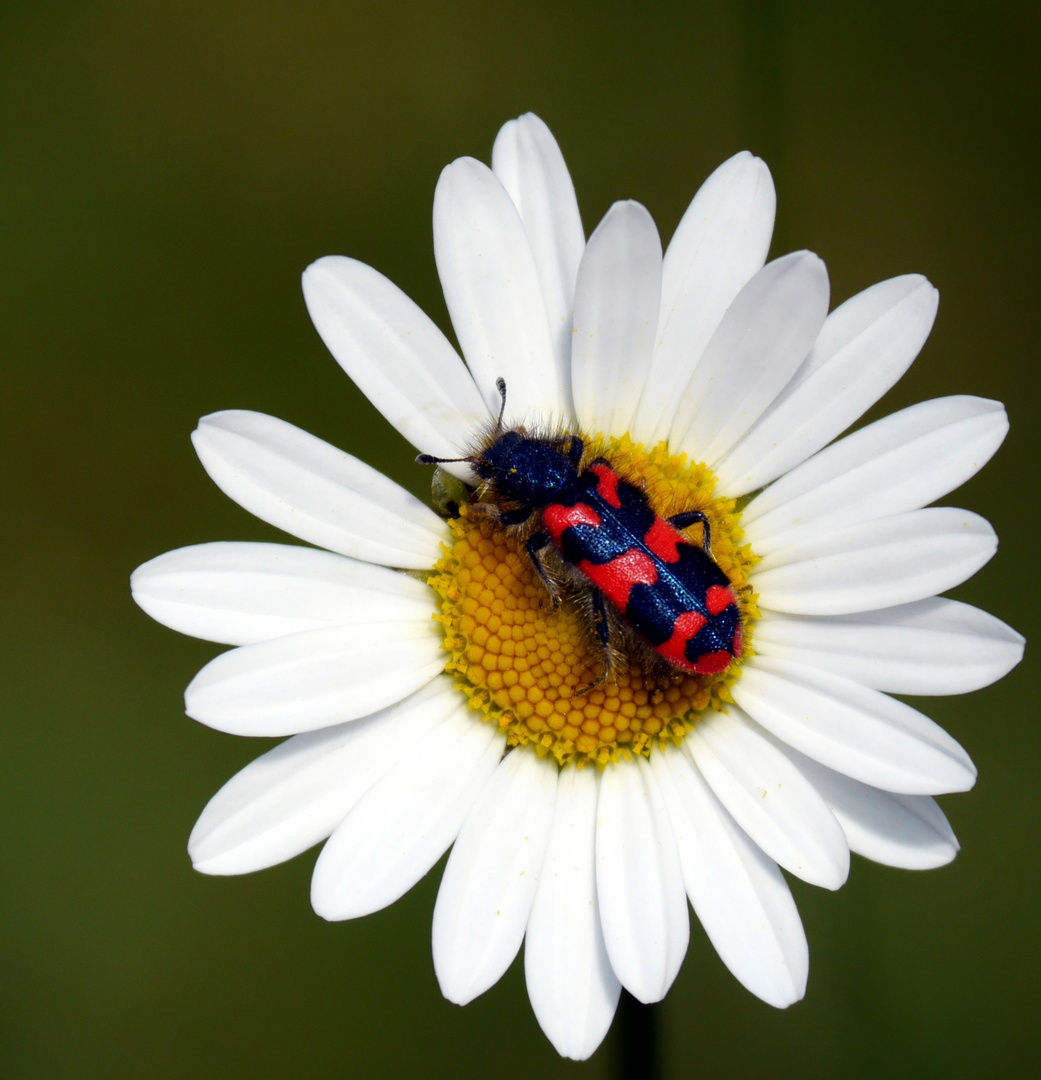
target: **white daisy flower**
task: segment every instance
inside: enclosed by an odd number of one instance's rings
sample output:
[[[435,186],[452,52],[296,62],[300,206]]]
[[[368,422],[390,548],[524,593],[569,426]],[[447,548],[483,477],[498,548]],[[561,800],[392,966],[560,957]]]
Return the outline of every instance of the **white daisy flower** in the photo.
[[[660,516],[699,508],[712,524],[712,554],[739,594],[746,650],[718,675],[654,670],[634,661],[585,694],[598,669],[579,606],[551,607],[515,532],[467,508],[448,521],[361,461],[274,417],[235,410],[204,417],[192,438],[204,466],[221,489],[253,514],[315,547],[230,542],[179,549],[143,565],[132,578],[134,597],[151,616],[182,632],[236,647],[207,664],[186,690],[187,714],[219,731],[290,738],[234,776],[203,810],[188,847],[202,873],[238,874],[274,865],[326,840],[313,874],[312,906],[328,920],[356,918],[393,903],[451,849],[433,916],[433,963],[445,997],[464,1004],[494,985],[524,945],[527,986],[537,1020],[561,1055],[588,1058],[608,1031],[623,985],[643,1003],[664,997],[688,948],[688,899],[725,964],[752,993],[780,1008],[804,996],[808,967],[807,941],[782,871],[834,890],[847,879],[850,850],[888,865],[921,870],[951,861],[959,846],[933,795],[970,789],[976,770],[963,748],[926,716],[887,694],[959,694],[994,682],[1020,660],[1023,638],[987,613],[937,595],[967,579],[996,552],[995,533],[977,514],[931,504],[975,474],[1002,442],[1008,423],[1001,404],[965,395],[925,401],[834,441],[899,379],[924,344],[937,310],[937,291],[920,275],[878,283],[830,312],[826,267],[805,250],[766,263],[776,200],[767,165],[745,152],[722,164],[698,191],[664,255],[651,214],[637,202],[616,203],[586,242],[569,173],[548,127],[531,114],[504,125],[489,167],[468,157],[446,167],[434,193],[434,242],[438,271],[464,361],[430,319],[378,271],[346,257],[321,258],[304,273],[306,305],[328,349],[387,419],[424,455],[464,458],[500,408],[496,379],[507,383],[506,422],[579,433],[643,491]],[[444,467],[473,482],[465,460]]]

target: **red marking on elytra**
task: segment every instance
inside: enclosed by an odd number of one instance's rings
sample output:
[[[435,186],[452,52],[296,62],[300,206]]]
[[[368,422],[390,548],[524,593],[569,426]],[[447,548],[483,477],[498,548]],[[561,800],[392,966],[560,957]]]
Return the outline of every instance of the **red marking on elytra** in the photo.
[[[565,529],[572,526],[585,525],[596,527],[601,524],[601,518],[590,505],[582,503],[578,503],[571,506],[552,504],[546,507],[543,513],[544,524],[554,541],[559,541],[562,534]]]
[[[687,542],[681,533],[674,528],[666,521],[659,517],[645,534],[644,542],[652,553],[668,563],[678,562],[679,558],[678,544]]]
[[[712,616],[717,615],[731,605],[736,603],[736,599],[731,589],[720,585],[711,585],[706,592],[705,601],[707,609]]]
[[[686,658],[685,649],[687,644],[707,622],[706,618],[693,610],[680,614],[675,621],[672,636],[665,642],[655,647],[656,651],[672,664],[687,670],[695,671],[700,670]]]
[[[620,610],[624,611],[632,589],[637,584],[653,585],[658,579],[657,569],[651,559],[640,550],[632,549],[603,564],[594,564],[584,559],[577,564],[577,568],[591,580]]]
[[[732,644],[733,648],[733,655],[736,657],[740,657],[742,653],[743,643],[743,632],[740,624],[736,625]]]
[[[731,654],[723,649],[715,652],[701,655],[691,669],[700,674],[716,674],[726,670],[733,658]]]
[[[608,505],[616,509],[621,507],[621,502],[618,493],[619,476],[609,466],[603,463],[595,463],[590,466],[590,470],[598,477],[597,492]]]

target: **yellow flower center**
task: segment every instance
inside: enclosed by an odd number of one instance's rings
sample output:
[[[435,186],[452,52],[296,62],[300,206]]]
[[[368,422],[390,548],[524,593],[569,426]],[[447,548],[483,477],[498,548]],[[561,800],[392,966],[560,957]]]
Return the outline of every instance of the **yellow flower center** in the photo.
[[[464,506],[450,524],[454,539],[428,580],[440,598],[445,650],[451,655],[445,667],[474,709],[507,733],[508,745],[533,745],[539,753],[552,753],[559,763],[593,761],[601,767],[620,754],[649,754],[656,740],[681,740],[703,711],[730,701],[729,687],[740,675],[740,659],[716,675],[693,674],[647,661],[642,655],[629,655],[602,684],[588,691],[605,666],[581,594],[567,592],[556,611],[523,548],[523,536]],[[715,477],[704,464],[688,464],[685,455],[669,455],[664,442],[648,452],[625,438],[589,440],[587,459],[605,456],[622,478],[641,486],[655,512],[666,518],[688,510],[701,510],[710,521],[713,558],[730,579],[739,602],[744,633],[743,657],[749,654],[751,626],[758,613],[747,575],[756,558],[742,538],[735,500],[714,497]],[[701,525],[687,530],[692,542],[701,543]]]

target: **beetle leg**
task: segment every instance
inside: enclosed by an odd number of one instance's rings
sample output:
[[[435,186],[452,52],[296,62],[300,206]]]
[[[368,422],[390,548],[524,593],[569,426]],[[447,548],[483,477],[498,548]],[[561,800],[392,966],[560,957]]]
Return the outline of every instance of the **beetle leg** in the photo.
[[[505,526],[511,526],[520,525],[528,521],[533,512],[533,508],[529,506],[523,506],[509,510],[502,510],[499,514],[499,523]]]
[[[593,621],[597,636],[605,652],[608,650],[610,641],[610,627],[603,595],[599,589],[593,589],[592,598]]]
[[[485,517],[499,523],[501,513],[498,507],[491,503],[474,501],[471,495],[471,500],[468,505],[468,512],[477,517]]]
[[[613,663],[610,642],[611,630],[609,618],[603,595],[600,590],[595,588],[591,591],[592,621],[601,649],[603,664],[603,669],[598,677],[591,683],[575,692],[577,696],[584,695],[602,685],[611,675],[613,671]]]
[[[533,511],[532,507],[522,507],[506,510],[502,510],[492,502],[470,502],[469,507],[469,512],[474,515],[489,518],[499,524],[506,526],[521,525],[529,519]]]
[[[702,547],[705,553],[711,557],[710,524],[705,514],[700,511],[694,510],[675,515],[668,519],[669,524],[679,531],[699,522],[703,527],[703,540]]]
[[[540,556],[541,551],[550,544],[550,537],[545,532],[536,532],[526,541],[525,548],[533,566],[537,574],[550,595],[552,609],[555,610],[559,606],[560,598],[559,590],[553,580],[547,572]]]

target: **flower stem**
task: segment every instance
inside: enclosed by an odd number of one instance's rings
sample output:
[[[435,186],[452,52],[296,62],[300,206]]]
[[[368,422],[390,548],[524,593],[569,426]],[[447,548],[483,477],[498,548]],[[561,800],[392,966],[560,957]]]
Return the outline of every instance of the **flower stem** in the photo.
[[[660,1055],[660,1015],[658,1005],[646,1005],[639,1002],[623,988],[618,1011],[618,1028],[619,1042],[617,1058],[617,1075],[620,1080],[661,1080],[662,1074]]]

